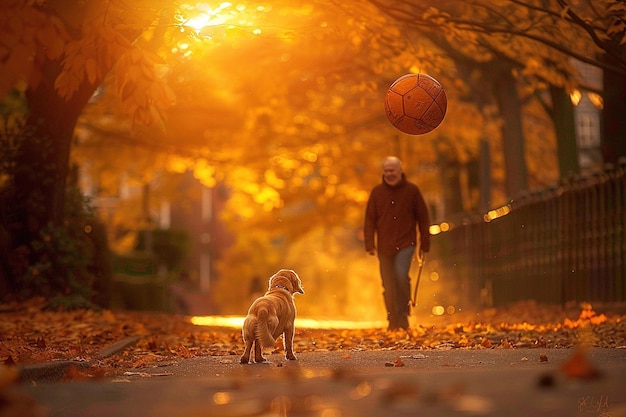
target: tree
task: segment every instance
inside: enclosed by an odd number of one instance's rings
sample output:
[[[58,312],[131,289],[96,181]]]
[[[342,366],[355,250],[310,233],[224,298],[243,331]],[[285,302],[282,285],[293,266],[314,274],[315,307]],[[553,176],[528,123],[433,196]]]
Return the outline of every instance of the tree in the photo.
[[[2,14],[0,18],[0,56],[2,60],[0,83],[0,96],[3,97],[14,88],[22,88],[28,110],[16,152],[11,184],[6,186],[10,194],[11,206],[7,215],[12,248],[28,248],[31,243],[39,238],[40,231],[50,224],[62,227],[63,221],[70,152],[76,121],[83,109],[107,75],[115,68],[118,88],[124,107],[137,122],[152,123],[160,121],[159,109],[168,106],[173,98],[159,76],[156,56],[140,48],[148,42],[140,37],[152,30],[160,10],[166,11],[165,4],[155,9],[155,2],[134,2],[130,9],[124,2],[93,2],[23,1],[4,0],[2,4]]]
[[[626,101],[626,48],[624,40],[626,39],[626,8],[622,2],[617,0],[605,0],[599,6],[590,2],[583,7],[573,7],[567,1],[559,0],[562,10],[573,24],[581,28],[600,50],[595,57],[604,72],[604,101],[602,146],[601,147],[603,157],[605,162],[614,164],[618,162],[620,158],[626,157],[626,122],[623,117],[623,106]]]
[[[451,48],[479,63],[495,53],[498,61],[515,63],[518,80],[525,80],[526,87],[538,92],[545,90],[545,85],[551,85],[553,101],[550,112],[554,121],[560,150],[562,175],[577,171],[576,161],[572,155],[573,142],[572,128],[564,126],[563,122],[572,123],[572,118],[566,115],[571,111],[570,105],[564,106],[563,98],[580,82],[567,59],[571,58],[595,65],[616,76],[618,80],[612,79],[611,84],[617,87],[618,94],[609,93],[604,115],[610,130],[602,137],[612,143],[606,149],[619,147],[614,143],[624,130],[619,128],[623,122],[616,106],[611,105],[611,96],[622,97],[619,79],[624,78],[626,59],[623,48],[616,46],[624,35],[624,10],[620,2],[609,0],[598,6],[589,1],[570,5],[565,1],[512,1],[498,2],[476,1],[469,3],[452,0],[432,3],[394,2],[371,0],[381,12],[390,16],[408,27],[418,30],[426,36],[444,37]],[[509,193],[514,193],[524,188],[524,182],[518,181],[525,176],[524,164],[508,163]],[[505,134],[502,139],[514,147],[507,153],[509,162],[514,162],[522,151],[519,140]],[[511,86],[502,86],[497,90],[501,95],[514,91]],[[603,59],[600,53],[611,58],[610,63]],[[427,32],[438,31],[434,36]],[[564,90],[557,94],[555,88]],[[515,124],[508,123],[511,129]]]
[[[437,196],[440,186],[436,163],[438,145],[448,141],[460,172],[477,156],[480,142],[488,137],[499,155],[500,119],[490,117],[471,101],[472,91],[458,76],[454,62],[439,44],[406,35],[405,26],[367,3],[359,4],[358,13],[347,9],[353,4],[341,4],[341,14],[327,8],[328,2],[274,1],[272,10],[245,15],[255,26],[172,21],[169,6],[141,1],[126,9],[116,2],[75,8],[76,14],[56,3],[10,3],[13,16],[37,16],[61,34],[62,45],[53,57],[37,59],[53,70],[36,80],[42,66],[26,64],[28,99],[42,103],[55,101],[55,111],[63,108],[63,129],[52,122],[43,106],[32,105],[43,122],[33,140],[26,140],[20,155],[19,169],[51,162],[46,175],[16,175],[16,180],[40,192],[50,211],[27,208],[13,233],[25,242],[36,237],[36,229],[50,220],[59,219],[62,184],[68,172],[66,151],[71,150],[85,171],[92,169],[112,184],[122,173],[142,185],[151,184],[151,195],[170,194],[175,187],[152,181],[168,172],[191,172],[206,185],[226,184],[232,195],[223,217],[239,238],[223,269],[234,285],[247,274],[241,259],[255,259],[266,272],[278,264],[310,265],[306,249],[314,244],[319,273],[328,259],[358,257],[363,253],[358,237],[364,203],[370,187],[380,181],[379,164],[384,155],[398,153],[406,162],[408,174],[420,182],[431,196]],[[449,118],[439,129],[419,139],[400,134],[385,120],[381,100],[388,85],[401,74],[419,70],[440,73],[449,89]],[[538,164],[528,171],[547,182],[552,177],[551,164]],[[445,35],[457,35],[453,25],[441,26],[428,19],[425,28],[439,27]],[[51,147],[48,159],[31,153],[38,145]],[[26,43],[32,50],[53,41],[34,38]],[[505,178],[497,155],[494,159],[494,178]],[[26,213],[32,220],[33,230],[25,237]],[[55,192],[46,188],[44,180],[55,177]],[[544,124],[535,124],[545,138]],[[480,44],[468,44],[481,54]],[[21,193],[20,199],[36,195]]]

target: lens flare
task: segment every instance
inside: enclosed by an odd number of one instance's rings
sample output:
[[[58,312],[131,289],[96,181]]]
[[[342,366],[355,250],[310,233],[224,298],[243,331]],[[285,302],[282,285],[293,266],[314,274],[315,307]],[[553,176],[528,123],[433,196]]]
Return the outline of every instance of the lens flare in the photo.
[[[439,305],[432,307],[432,314],[436,316],[440,316],[444,314],[445,313],[445,309],[443,306]]]

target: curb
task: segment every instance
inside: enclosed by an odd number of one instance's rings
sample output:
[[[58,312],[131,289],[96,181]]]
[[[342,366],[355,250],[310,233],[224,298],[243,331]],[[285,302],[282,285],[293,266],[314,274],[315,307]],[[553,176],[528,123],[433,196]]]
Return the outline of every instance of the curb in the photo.
[[[110,357],[137,343],[141,338],[141,336],[131,336],[112,344],[100,350],[92,361],[74,360],[52,361],[38,364],[18,366],[18,380],[22,382],[32,381],[37,382],[51,382],[61,380],[72,367],[79,369],[88,369],[96,361]]]

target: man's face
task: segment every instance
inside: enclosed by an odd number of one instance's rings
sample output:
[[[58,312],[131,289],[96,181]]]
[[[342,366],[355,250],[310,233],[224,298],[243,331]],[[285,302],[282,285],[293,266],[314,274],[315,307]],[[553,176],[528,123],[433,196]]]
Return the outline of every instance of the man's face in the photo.
[[[383,178],[385,182],[391,186],[395,186],[401,181],[402,177],[402,172],[400,164],[394,161],[386,161],[383,165]]]

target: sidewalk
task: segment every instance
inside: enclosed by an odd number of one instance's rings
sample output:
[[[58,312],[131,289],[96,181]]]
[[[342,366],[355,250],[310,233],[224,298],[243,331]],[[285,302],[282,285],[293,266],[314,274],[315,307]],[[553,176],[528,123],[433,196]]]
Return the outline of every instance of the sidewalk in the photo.
[[[601,377],[587,380],[566,378],[560,367],[575,353],[572,349],[396,350],[300,353],[297,361],[286,361],[278,354],[268,356],[268,364],[240,365],[238,356],[213,356],[180,360],[153,368],[132,370],[122,377],[113,380],[20,384],[20,390],[31,395],[50,417],[143,416],[158,417],[243,416],[318,416],[322,417],[381,416],[553,416],[626,417],[626,349],[607,349],[593,348],[586,353],[586,358],[599,370]]]

